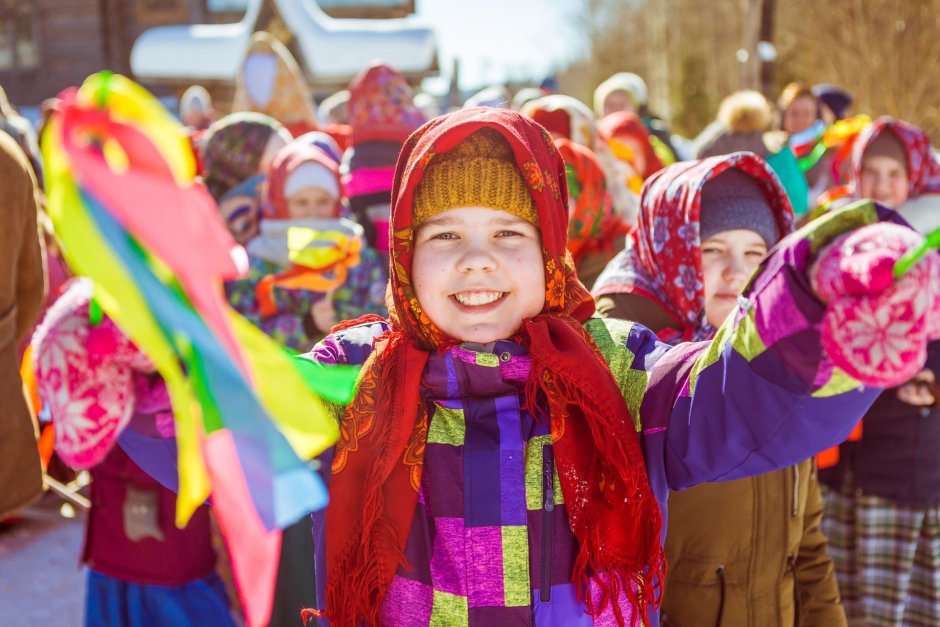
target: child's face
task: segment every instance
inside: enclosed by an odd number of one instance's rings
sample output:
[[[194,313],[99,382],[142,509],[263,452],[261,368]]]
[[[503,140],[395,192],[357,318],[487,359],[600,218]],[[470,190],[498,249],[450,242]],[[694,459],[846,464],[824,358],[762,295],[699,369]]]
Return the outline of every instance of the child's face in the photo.
[[[605,99],[603,105],[603,112],[605,116],[611,113],[622,111],[635,112],[635,110],[632,98],[625,91],[617,90],[609,94]]]
[[[719,233],[703,242],[701,248],[706,320],[714,327],[719,327],[735,307],[739,293],[768,251],[768,247],[761,236],[751,230],[738,229]]]
[[[334,217],[336,208],[337,198],[327,191],[318,187],[307,187],[296,192],[287,198],[287,208],[290,219],[328,219]]]
[[[900,207],[908,200],[909,192],[909,184],[907,172],[903,164],[896,159],[885,156],[872,156],[864,158],[859,184],[860,195],[864,198],[868,198],[892,208],[896,209]]]
[[[813,125],[817,118],[817,105],[815,100],[807,96],[802,96],[795,99],[787,109],[783,113],[782,127],[785,132],[792,134],[796,134],[809,128]]]
[[[541,312],[545,299],[544,264],[539,230],[532,224],[507,212],[481,207],[466,207],[453,209],[437,214],[420,225],[416,230],[412,277],[416,296],[425,313],[441,331],[458,340],[485,344],[510,337],[521,325],[522,321]]]

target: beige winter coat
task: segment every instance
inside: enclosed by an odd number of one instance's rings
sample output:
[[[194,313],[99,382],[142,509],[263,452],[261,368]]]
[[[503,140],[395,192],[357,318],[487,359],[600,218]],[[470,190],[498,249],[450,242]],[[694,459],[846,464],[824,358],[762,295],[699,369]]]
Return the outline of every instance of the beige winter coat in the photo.
[[[23,507],[42,493],[42,478],[37,443],[35,421],[26,402],[19,367],[18,344],[31,329],[43,303],[45,287],[42,247],[37,221],[38,205],[35,178],[26,156],[13,139],[0,131],[0,518]]]

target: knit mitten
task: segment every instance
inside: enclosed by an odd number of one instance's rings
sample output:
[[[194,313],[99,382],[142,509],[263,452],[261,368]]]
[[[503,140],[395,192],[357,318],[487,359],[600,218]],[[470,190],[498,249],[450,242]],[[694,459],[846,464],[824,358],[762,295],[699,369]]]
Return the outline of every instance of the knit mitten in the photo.
[[[87,468],[101,463],[134,413],[137,396],[134,378],[136,373],[153,372],[153,366],[147,358],[107,316],[94,325],[88,316],[92,285],[85,279],[77,279],[49,310],[32,341],[39,394],[50,413],[55,427],[55,449],[64,462],[75,468]]]
[[[903,254],[923,242],[922,236],[908,228],[888,223],[875,223],[843,235],[823,249],[810,271],[810,279],[815,293],[827,306],[821,325],[821,335],[823,346],[835,365],[863,384],[880,387],[893,387],[908,380],[919,372],[926,360],[926,342],[940,336],[940,257],[932,251],[897,281],[893,274],[894,265]]]

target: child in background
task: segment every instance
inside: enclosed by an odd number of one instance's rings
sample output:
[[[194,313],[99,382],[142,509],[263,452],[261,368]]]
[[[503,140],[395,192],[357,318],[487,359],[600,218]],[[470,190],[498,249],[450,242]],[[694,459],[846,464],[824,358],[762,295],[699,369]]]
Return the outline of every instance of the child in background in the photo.
[[[846,90],[836,85],[821,83],[812,86],[811,91],[816,98],[819,106],[819,118],[828,125],[847,118],[851,115],[850,111],[854,100],[852,94]]]
[[[226,284],[226,292],[232,306],[280,344],[298,351],[307,351],[339,321],[369,313],[383,313],[387,274],[376,250],[364,246],[361,226],[339,217],[342,193],[337,165],[321,150],[311,145],[293,142],[276,155],[264,188],[263,218],[260,223],[260,234],[247,244],[250,263],[249,276]],[[303,248],[320,253],[314,261],[301,261],[291,253],[290,237],[300,237],[307,233]],[[294,255],[300,250],[294,245]]]
[[[414,94],[403,75],[386,64],[376,63],[365,70],[350,83],[348,108],[351,131],[348,148],[344,154],[340,170],[342,175],[343,187],[351,210],[364,230],[369,247],[376,249],[387,263],[389,247],[389,224],[390,202],[393,174],[400,149],[409,135],[425,121],[424,115],[413,103]]]
[[[940,343],[932,342],[926,367],[906,384],[884,391],[863,419],[860,439],[840,445],[838,462],[833,468],[819,471],[822,482],[830,488],[825,495],[826,513],[822,528],[830,540],[830,547],[849,622],[870,626],[894,625],[919,626],[935,625],[940,612],[940,470],[940,408],[936,405],[940,394],[936,384],[940,366]],[[905,205],[940,192],[940,169],[932,159],[929,139],[918,127],[885,117],[876,120],[858,139],[854,148],[854,180],[849,183],[856,194],[904,211]]]
[[[663,603],[662,625],[727,625],[762,627],[835,627],[846,624],[833,568],[820,527],[823,505],[812,459],[790,467],[734,481],[707,483],[669,494],[670,519],[665,546],[668,568]],[[737,297],[769,249],[792,230],[793,218],[786,195],[770,169],[755,153],[738,153],[670,166],[653,176],[645,185],[639,222],[627,249],[604,271],[594,288],[600,310],[610,317],[637,321],[656,331],[660,338],[674,345],[682,339],[709,340],[737,305]],[[689,258],[697,260],[695,288],[687,291],[680,279]],[[697,234],[690,244],[688,234]]]
[[[596,124],[589,108],[578,100],[566,95],[556,94],[535,99],[530,101],[521,109],[521,113],[533,119],[546,129],[555,138],[564,138],[593,150],[597,135]]]
[[[617,112],[598,121],[598,133],[600,141],[604,142],[617,159],[629,165],[635,176],[628,180],[628,185],[634,193],[639,193],[643,181],[664,166],[650,142],[650,135],[638,115],[626,112]]]
[[[218,202],[232,189],[258,174],[265,174],[270,168],[272,160],[279,150],[292,141],[292,136],[278,121],[264,114],[243,112],[228,115],[220,119],[208,129],[203,139],[201,155],[204,166],[202,179],[212,197]]]
[[[716,121],[707,127],[695,140],[696,159],[700,159],[742,151],[752,152],[765,159],[771,152],[765,141],[765,133],[770,129],[772,121],[772,111],[765,97],[759,91],[745,90],[728,95],[720,104]]]
[[[173,447],[174,423],[166,387],[150,362],[107,317],[96,323],[89,321],[91,284],[86,278],[75,279],[50,310],[34,336],[32,345],[39,393],[55,424],[56,451],[70,467],[91,469],[91,507],[87,521],[82,560],[87,566],[85,623],[86,627],[234,626],[224,585],[215,571],[216,557],[212,544],[209,507],[201,505],[183,530],[175,526],[176,494],[146,473],[116,444],[122,429],[132,421],[140,430],[166,442],[164,451]]]
[[[261,186],[275,154],[292,140],[288,132],[274,119],[262,114],[252,113],[236,113],[224,117],[209,128],[203,137],[200,155],[203,161],[202,180],[209,192],[218,204],[221,215],[228,229],[239,244],[245,245],[258,235],[261,209]]]
[[[810,86],[800,83],[790,83],[783,89],[777,103],[779,114],[779,128],[789,136],[793,136],[809,129],[820,117],[819,104]]]
[[[467,109],[436,118],[409,138],[399,161],[392,208],[393,246],[389,320],[369,318],[345,325],[308,355],[314,362],[364,363],[357,395],[344,414],[332,464],[324,540],[317,540],[317,576],[325,587],[324,611],[333,626],[459,624],[656,624],[665,568],[662,549],[667,492],[706,481],[744,477],[793,464],[844,436],[878,393],[849,378],[844,386],[827,385],[833,365],[848,368],[871,359],[869,353],[828,355],[821,350],[819,321],[844,307],[842,290],[823,282],[832,311],[817,299],[806,276],[814,260],[828,269],[850,251],[841,245],[822,247],[847,227],[878,221],[871,205],[827,223],[830,229],[782,244],[766,262],[712,342],[669,347],[638,323],[591,318],[595,308],[566,254],[567,193],[564,163],[547,131],[522,115],[498,109]],[[906,304],[906,294],[869,288],[858,281],[860,306],[878,302]],[[924,289],[937,261],[933,257],[901,283],[904,288]],[[913,234],[898,225],[871,224],[858,233]],[[847,265],[868,271],[869,257],[854,254]],[[919,323],[938,309],[936,302],[915,312]],[[910,349],[921,350],[924,334],[910,337]],[[691,289],[697,277],[682,271],[682,283]]]
[[[626,234],[631,230],[624,218],[615,210],[605,182],[605,174],[597,158],[589,148],[563,138],[556,138],[555,142],[565,163],[569,193],[568,212],[568,249],[571,254],[580,280],[586,286],[590,286],[606,265],[623,247]]]
[[[565,139],[593,151],[603,171],[613,207],[627,225],[635,224],[638,205],[638,195],[628,187],[627,182],[635,173],[625,164],[614,157],[606,143],[599,141],[595,121],[590,110],[581,102],[568,96],[559,94],[534,99],[521,108],[521,113],[533,119],[546,129],[556,140]]]
[[[676,150],[665,122],[649,110],[648,88],[643,78],[636,74],[624,72],[618,72],[607,79],[596,88],[594,94],[594,109],[597,119],[602,119],[613,113],[622,112],[637,114],[649,132],[652,143],[660,160],[665,164],[671,164],[678,159]]]

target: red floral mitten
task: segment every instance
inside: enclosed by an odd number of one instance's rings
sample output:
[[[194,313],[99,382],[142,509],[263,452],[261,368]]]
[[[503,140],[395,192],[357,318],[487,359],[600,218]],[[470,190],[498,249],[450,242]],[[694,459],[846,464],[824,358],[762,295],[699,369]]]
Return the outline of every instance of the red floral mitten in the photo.
[[[49,310],[32,340],[38,390],[50,412],[55,428],[55,449],[64,462],[75,468],[88,468],[102,461],[133,414],[136,400],[134,372],[153,372],[153,367],[148,358],[136,348],[110,318],[105,317],[95,326],[89,321],[89,302],[91,298],[91,284],[85,279],[76,279]]]
[[[900,279],[894,280],[893,267],[903,254],[923,242],[922,236],[908,228],[888,223],[876,223],[840,236],[823,250],[810,271],[810,279],[815,293],[827,306],[822,322],[821,334],[823,346],[835,365],[865,385],[891,387],[904,383],[920,371],[926,359],[927,340],[940,338],[940,257],[931,251]]]

